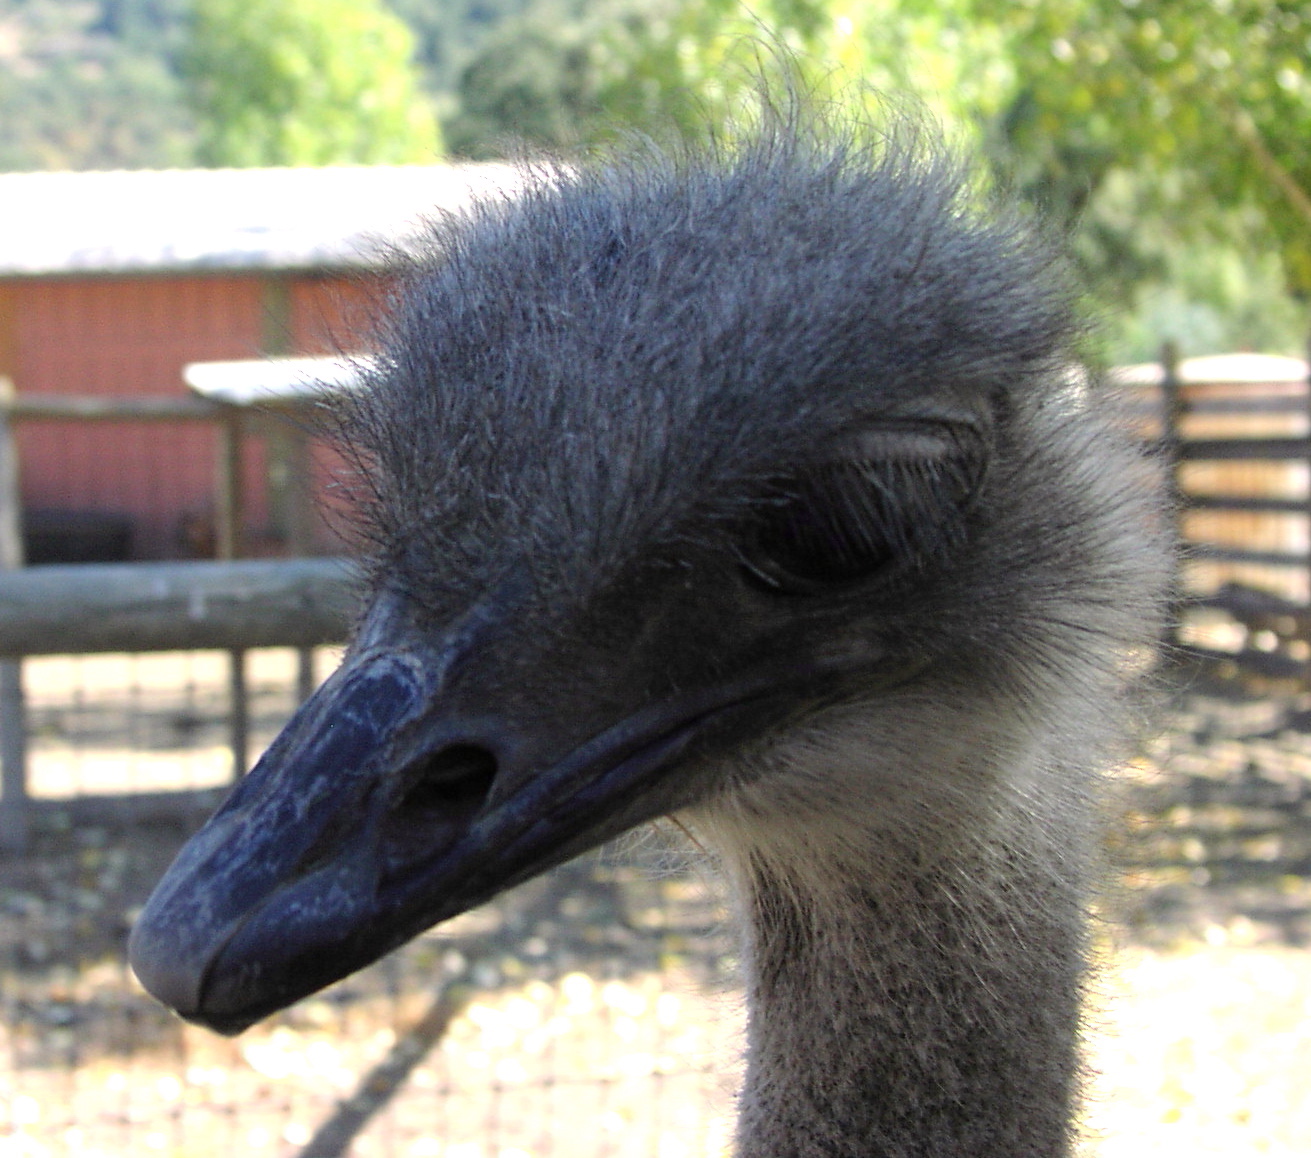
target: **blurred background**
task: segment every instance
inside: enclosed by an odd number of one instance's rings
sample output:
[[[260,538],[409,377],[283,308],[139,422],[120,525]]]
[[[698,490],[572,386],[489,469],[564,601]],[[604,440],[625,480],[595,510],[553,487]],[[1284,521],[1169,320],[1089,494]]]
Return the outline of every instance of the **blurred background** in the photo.
[[[1125,394],[1136,433],[1166,461],[1187,551],[1158,705],[1146,705],[1138,756],[1118,773],[1108,855],[1115,870],[1090,1013],[1087,1154],[1115,1158],[1168,1148],[1195,1155],[1305,1155],[1311,1152],[1311,505],[1311,0],[295,0],[0,0],[0,1158],[151,1153],[543,1158],[556,1154],[677,1158],[728,1153],[741,1027],[733,944],[712,875],[672,829],[641,834],[512,893],[231,1042],[179,1024],[146,998],[122,962],[127,927],[171,855],[335,661],[350,615],[349,471],[313,431],[315,398],[344,387],[394,284],[390,262],[433,212],[458,211],[473,195],[514,194],[513,156],[607,149],[639,136],[728,136],[749,116],[758,81],[794,68],[809,88],[872,124],[908,102],[928,111],[952,146],[980,160],[979,195],[1016,197],[1067,240],[1098,327],[1086,353]]]

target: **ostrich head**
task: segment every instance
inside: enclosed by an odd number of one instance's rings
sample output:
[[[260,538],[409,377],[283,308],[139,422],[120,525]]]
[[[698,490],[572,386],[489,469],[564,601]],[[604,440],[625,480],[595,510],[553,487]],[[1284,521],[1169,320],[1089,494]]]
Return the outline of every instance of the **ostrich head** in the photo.
[[[132,963],[148,989],[189,1019],[232,1032],[371,961],[425,929],[653,817],[689,814],[738,858],[786,879],[903,876],[995,825],[1000,793],[1060,817],[1086,783],[1073,773],[1052,793],[1037,788],[1055,767],[1092,768],[1101,757],[1126,667],[1149,641],[1164,561],[1154,542],[1152,492],[1140,460],[1102,416],[1095,390],[1070,372],[1078,330],[1058,262],[1013,215],[975,213],[956,165],[897,136],[873,150],[783,125],[729,157],[639,162],[535,173],[522,193],[433,226],[432,256],[411,271],[365,389],[342,403],[341,428],[366,480],[367,605],[345,659],[177,860],[133,931]]]

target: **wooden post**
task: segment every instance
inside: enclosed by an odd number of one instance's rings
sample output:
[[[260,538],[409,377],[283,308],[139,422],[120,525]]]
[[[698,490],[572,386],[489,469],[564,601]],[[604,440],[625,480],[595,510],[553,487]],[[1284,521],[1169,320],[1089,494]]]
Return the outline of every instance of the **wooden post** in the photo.
[[[1162,394],[1162,439],[1170,464],[1170,485],[1173,492],[1179,491],[1177,475],[1182,437],[1180,429],[1186,406],[1182,397],[1179,373],[1179,355],[1176,343],[1172,340],[1167,340],[1161,345],[1160,359],[1162,370],[1161,390]]]
[[[268,426],[269,500],[275,524],[283,536],[289,553],[296,558],[311,555],[313,548],[313,500],[310,487],[310,461],[308,443],[297,414],[273,416]],[[271,357],[290,355],[296,347],[295,314],[291,279],[284,275],[266,275],[261,281],[262,331],[262,352]],[[312,649],[300,648],[297,652],[297,693],[300,703],[308,698],[315,686]]]
[[[1160,358],[1162,368],[1161,391],[1162,415],[1162,445],[1166,460],[1168,497],[1179,542],[1184,541],[1183,524],[1186,512],[1180,476],[1183,437],[1181,428],[1187,405],[1182,396],[1182,385],[1179,374],[1179,353],[1177,345],[1172,339],[1162,342]],[[1179,643],[1183,612],[1183,592],[1176,583],[1172,605],[1169,609],[1165,633],[1165,644],[1172,645]]]
[[[273,414],[267,418],[270,477],[269,482],[270,507],[277,528],[291,557],[303,558],[313,554],[314,505],[311,490],[311,457],[308,439],[297,414]],[[315,686],[312,649],[298,648],[297,694],[300,702],[308,698]]]
[[[218,491],[218,506],[216,556],[226,562],[241,556],[242,550],[242,526],[244,514],[243,467],[243,419],[241,410],[235,406],[225,406],[219,426]]]
[[[243,418],[239,408],[229,405],[220,424],[218,520],[216,554],[221,561],[230,561],[241,556],[244,510],[243,477]],[[229,740],[232,757],[232,780],[237,780],[247,771],[249,764],[249,718],[244,649],[232,649],[229,654]]]
[[[0,659],[0,850],[21,851],[26,847],[28,834],[28,811],[25,710],[22,679],[22,659]],[[14,570],[23,566],[23,547],[21,533],[21,499],[16,446],[7,406],[14,393],[12,379],[0,376],[0,570]]]
[[[1308,445],[1307,466],[1309,479],[1311,476],[1311,335],[1309,333],[1306,346],[1306,374],[1304,379],[1308,426],[1307,431]],[[1309,483],[1307,497],[1308,539],[1308,554],[1306,568],[1306,578],[1308,595],[1307,606],[1311,610],[1311,483]],[[1311,658],[1304,663],[1303,688],[1311,687]]]
[[[314,503],[312,493],[312,460],[308,439],[298,422],[288,423],[289,434],[288,455],[289,474],[288,487],[289,545],[293,556],[304,557],[313,554]],[[300,703],[309,698],[316,686],[313,649],[300,648],[297,654],[297,692]]]
[[[246,650],[233,648],[229,653],[230,737],[230,747],[232,754],[232,778],[234,782],[242,777],[249,768],[249,718],[248,689],[246,677]]]

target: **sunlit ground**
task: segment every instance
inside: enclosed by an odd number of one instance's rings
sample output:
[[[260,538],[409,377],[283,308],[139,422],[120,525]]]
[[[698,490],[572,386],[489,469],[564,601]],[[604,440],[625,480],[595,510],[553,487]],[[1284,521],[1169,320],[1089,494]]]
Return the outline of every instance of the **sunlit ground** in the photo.
[[[1132,949],[1121,952],[1102,982],[1105,1009],[1090,1045],[1090,1063],[1097,1072],[1086,1116],[1089,1135],[1088,1154],[1103,1158],[1173,1155],[1201,1156],[1311,1155],[1311,953],[1299,949],[1202,946],[1166,953]]]
[[[352,1154],[428,1158],[544,1158],[548,1155],[689,1158],[729,1153],[741,1015],[737,994],[707,994],[675,971],[606,982],[571,973],[553,985],[534,982],[477,996],[389,1106],[359,1138]],[[1122,952],[1101,980],[1104,1007],[1088,1051],[1095,1076],[1086,1117],[1085,1158],[1135,1158],[1139,1155],[1300,1156],[1311,1154],[1311,954],[1299,950],[1199,946],[1166,953],[1135,949]],[[392,1003],[365,1003],[349,1012],[313,1001],[294,1016],[230,1042],[188,1027],[176,1046],[101,1056],[70,1072],[57,1066],[0,1073],[8,1122],[0,1113],[0,1154],[3,1158],[104,1157],[141,1153],[197,1158],[237,1153],[294,1155],[395,1041]],[[401,1024],[422,1012],[418,997],[400,1004]]]

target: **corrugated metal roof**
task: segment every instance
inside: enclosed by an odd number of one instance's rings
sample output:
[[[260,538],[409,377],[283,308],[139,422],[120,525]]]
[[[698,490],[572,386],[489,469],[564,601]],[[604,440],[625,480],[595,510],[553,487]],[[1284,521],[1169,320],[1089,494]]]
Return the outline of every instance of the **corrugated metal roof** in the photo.
[[[481,165],[86,172],[0,173],[0,276],[34,276],[55,274],[366,267],[379,264],[387,244],[405,240],[434,209],[458,210],[476,195],[512,190],[519,180],[511,165]]]

